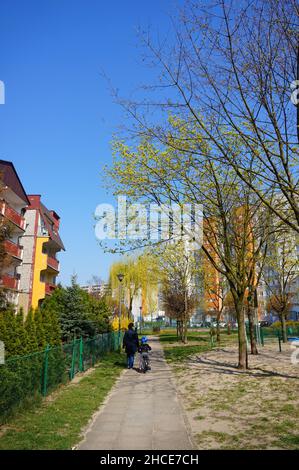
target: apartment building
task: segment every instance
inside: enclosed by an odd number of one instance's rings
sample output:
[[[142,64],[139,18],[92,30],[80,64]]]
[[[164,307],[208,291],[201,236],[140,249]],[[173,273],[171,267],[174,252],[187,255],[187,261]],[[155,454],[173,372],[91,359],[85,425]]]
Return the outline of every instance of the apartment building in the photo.
[[[61,251],[65,249],[59,234],[60,216],[53,210],[48,210],[41,200],[41,195],[28,195],[29,204],[24,215],[26,222],[26,229],[21,238],[21,242],[24,248],[23,262],[18,268],[18,272],[20,276],[20,283],[19,306],[23,307],[26,313],[30,307],[37,308],[47,296],[52,294],[56,287],[56,279],[59,273],[59,262],[56,255]]]
[[[99,284],[97,284],[87,285],[81,286],[82,289],[87,292],[91,295],[97,298],[100,298],[110,294],[111,296],[111,290],[109,284],[103,283]]]
[[[8,300],[17,307],[19,301],[20,287],[20,282],[18,270],[22,263],[23,257],[23,253],[22,238],[26,229],[26,222],[24,216],[25,209],[29,205],[29,201],[25,191],[12,162],[0,160],[0,215],[4,223],[9,225],[10,229],[10,237],[4,243],[4,250],[6,253],[5,264],[1,266],[0,281],[0,286],[5,289]]]

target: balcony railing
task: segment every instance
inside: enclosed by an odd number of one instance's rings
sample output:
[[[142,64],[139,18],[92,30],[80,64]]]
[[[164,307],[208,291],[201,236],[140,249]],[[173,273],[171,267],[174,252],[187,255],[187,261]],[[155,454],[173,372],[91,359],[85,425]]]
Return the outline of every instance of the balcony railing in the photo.
[[[7,289],[18,290],[19,283],[19,279],[15,277],[8,274],[5,274],[1,276],[0,281],[0,286],[5,288]]]
[[[17,258],[21,260],[22,258],[22,249],[20,246],[13,242],[9,240],[6,240],[4,243],[4,248],[6,252],[7,253],[12,256]]]
[[[45,286],[45,291],[46,295],[51,295],[56,288],[56,285],[48,283],[46,283]]]
[[[25,219],[17,212],[6,203],[2,201],[0,204],[0,211],[2,215],[19,227],[23,230],[25,230]]]
[[[59,272],[59,261],[55,258],[52,257],[48,255],[47,261],[47,265],[51,268],[58,272]]]

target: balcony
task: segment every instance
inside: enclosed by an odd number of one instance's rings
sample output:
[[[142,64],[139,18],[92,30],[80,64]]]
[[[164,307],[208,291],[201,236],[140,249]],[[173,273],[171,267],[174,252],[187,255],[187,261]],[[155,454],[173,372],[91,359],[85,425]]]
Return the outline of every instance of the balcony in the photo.
[[[25,225],[26,225],[24,217],[23,217],[6,203],[2,201],[1,203],[0,201],[0,213],[17,226],[23,231],[25,230]]]
[[[17,290],[18,290],[19,284],[19,279],[16,277],[12,276],[8,274],[3,274],[0,279],[0,286],[6,289]]]
[[[47,260],[47,266],[56,271],[59,272],[59,263],[57,259],[52,257],[48,255]]]
[[[51,295],[54,291],[56,289],[56,285],[48,283],[46,283],[45,286],[45,291],[46,295]]]
[[[20,246],[13,242],[9,240],[5,240],[4,243],[4,248],[7,254],[9,254],[9,255],[19,259],[20,260],[22,260],[22,249]]]

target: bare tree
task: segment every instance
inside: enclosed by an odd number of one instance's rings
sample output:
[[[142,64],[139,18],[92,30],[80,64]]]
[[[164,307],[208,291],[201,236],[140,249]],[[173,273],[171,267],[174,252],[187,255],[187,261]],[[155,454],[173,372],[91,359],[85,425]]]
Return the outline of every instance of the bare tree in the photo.
[[[199,131],[204,140],[210,143],[209,158],[230,166],[236,174],[279,219],[299,233],[299,211],[297,119],[298,110],[291,101],[291,83],[297,78],[299,31],[298,22],[299,8],[296,0],[243,0],[239,2],[228,0],[218,0],[212,4],[208,0],[195,1],[189,0],[185,5],[178,20],[174,22],[176,40],[174,44],[155,42],[147,32],[141,35],[151,65],[157,68],[158,82],[144,87],[143,92],[147,90],[150,96],[132,101],[119,100],[136,122],[131,136],[145,135],[180,152],[189,151],[191,144],[200,164],[202,157],[202,145],[198,145],[197,136]],[[183,141],[181,137],[181,128],[170,126],[167,118],[171,114],[180,117],[182,125],[188,123]]]
[[[216,337],[217,343],[220,344],[220,323],[221,317],[225,307],[224,302],[227,293],[228,287],[226,278],[222,275],[214,268],[209,261],[204,263],[204,291],[205,299],[204,310],[206,315],[215,315],[217,324]]]
[[[283,342],[287,341],[286,321],[295,297],[298,293],[298,289],[296,283],[299,273],[298,240],[297,233],[286,229],[272,237],[269,251],[263,272],[263,279],[268,292],[268,310],[276,312],[281,322],[282,328]]]

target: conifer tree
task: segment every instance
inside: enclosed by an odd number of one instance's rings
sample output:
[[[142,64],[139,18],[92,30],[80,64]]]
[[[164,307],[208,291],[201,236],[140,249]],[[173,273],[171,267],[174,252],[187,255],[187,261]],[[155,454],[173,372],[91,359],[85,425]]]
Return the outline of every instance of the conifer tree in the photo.
[[[14,356],[19,354],[20,346],[20,339],[17,333],[18,326],[16,316],[13,308],[8,308],[2,312],[4,327],[5,336],[4,339],[6,355],[10,356]]]
[[[40,350],[44,349],[47,343],[45,329],[42,314],[40,309],[36,309],[34,313],[34,319],[36,334],[36,338],[38,349]]]
[[[50,305],[41,310],[43,324],[45,335],[46,343],[50,345],[61,345],[61,332],[60,321],[57,313],[55,309]]]
[[[18,337],[19,341],[19,349],[18,354],[20,355],[24,355],[28,353],[28,338],[24,322],[24,313],[23,308],[20,308],[16,316],[16,337]]]
[[[38,347],[38,345],[36,335],[36,327],[34,319],[34,313],[32,308],[30,308],[27,315],[25,323],[25,328],[27,333],[28,345],[28,352],[30,352],[37,351]]]

